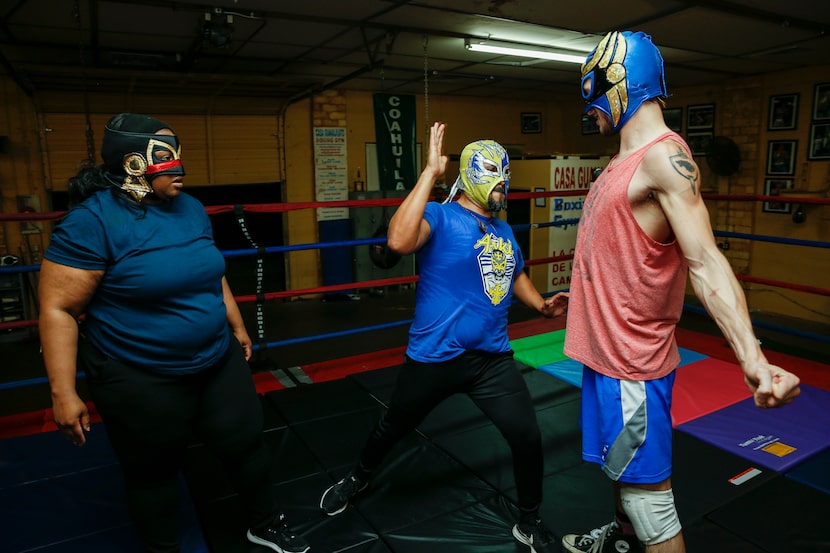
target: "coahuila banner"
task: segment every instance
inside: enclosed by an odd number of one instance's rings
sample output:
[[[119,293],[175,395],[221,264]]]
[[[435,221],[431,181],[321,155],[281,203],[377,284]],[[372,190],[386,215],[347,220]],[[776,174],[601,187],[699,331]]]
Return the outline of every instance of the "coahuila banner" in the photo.
[[[407,190],[413,187],[417,179],[416,160],[415,109],[415,97],[410,95],[374,94],[374,110],[379,190]]]

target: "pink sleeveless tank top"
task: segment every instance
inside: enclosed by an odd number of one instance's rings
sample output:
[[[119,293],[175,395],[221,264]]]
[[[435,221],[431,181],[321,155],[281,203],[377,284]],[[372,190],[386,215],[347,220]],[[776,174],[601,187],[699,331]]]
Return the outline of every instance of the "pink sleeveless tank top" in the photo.
[[[680,359],[675,339],[675,328],[682,312],[686,283],[687,265],[677,242],[659,243],[647,235],[638,224],[631,209],[628,192],[631,179],[649,148],[658,142],[671,138],[685,146],[685,142],[676,133],[670,132],[662,135],[616,164],[613,159],[587,195],[579,226],[572,276],[564,354],[605,375],[624,380],[649,380],[665,376],[676,367]]]

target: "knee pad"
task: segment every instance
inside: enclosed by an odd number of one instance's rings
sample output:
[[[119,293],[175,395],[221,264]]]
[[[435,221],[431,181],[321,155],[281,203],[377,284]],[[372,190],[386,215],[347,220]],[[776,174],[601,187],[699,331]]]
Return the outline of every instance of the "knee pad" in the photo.
[[[646,545],[651,545],[663,542],[674,537],[682,530],[674,503],[672,490],[654,491],[624,485],[621,490],[621,498],[623,509],[631,521],[638,539]]]

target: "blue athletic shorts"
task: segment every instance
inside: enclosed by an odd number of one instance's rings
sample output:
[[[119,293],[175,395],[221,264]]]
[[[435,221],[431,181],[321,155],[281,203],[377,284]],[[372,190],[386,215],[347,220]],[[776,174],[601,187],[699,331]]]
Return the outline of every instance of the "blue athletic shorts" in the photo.
[[[583,459],[601,465],[604,472],[614,481],[636,484],[654,484],[669,478],[671,474],[672,446],[672,425],[670,409],[675,372],[656,380],[642,381],[620,380],[605,376],[585,366],[583,373],[581,424],[583,435]]]

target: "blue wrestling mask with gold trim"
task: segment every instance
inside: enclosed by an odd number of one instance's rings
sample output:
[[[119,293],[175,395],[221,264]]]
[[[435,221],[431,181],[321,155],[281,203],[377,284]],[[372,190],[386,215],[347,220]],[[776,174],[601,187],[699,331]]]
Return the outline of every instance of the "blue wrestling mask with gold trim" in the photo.
[[[595,108],[609,115],[612,128],[617,131],[627,122],[645,101],[654,98],[663,98],[667,96],[664,71],[664,63],[661,53],[653,43],[650,36],[641,32],[624,31],[607,33],[582,66],[582,94],[586,104],[585,113]]]

